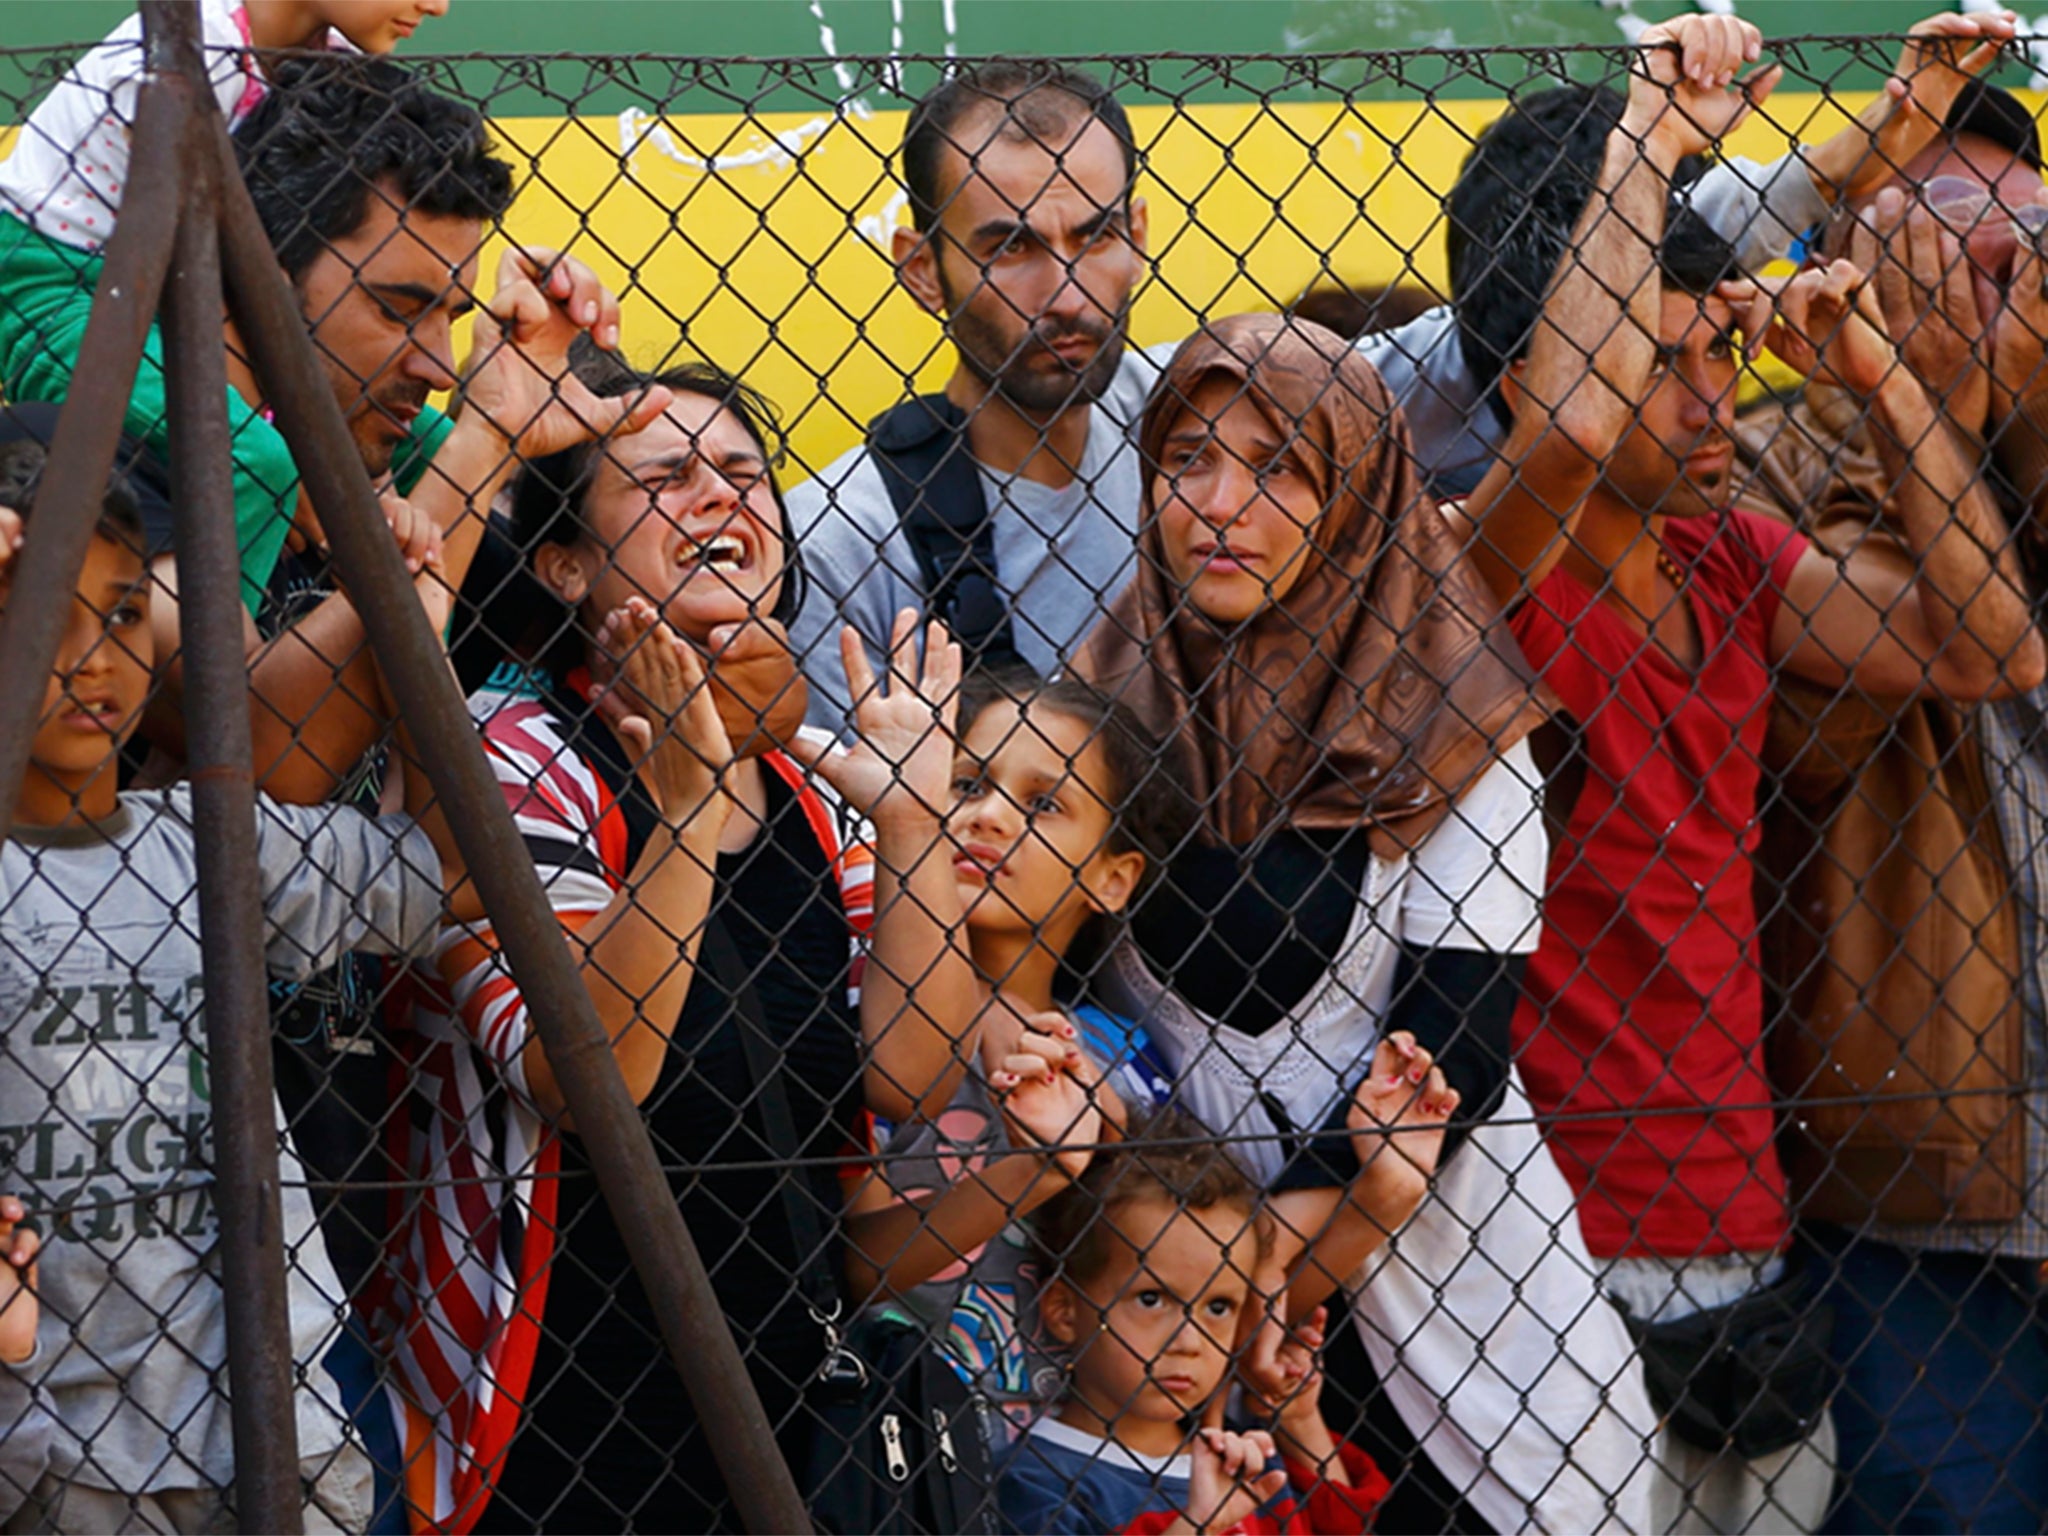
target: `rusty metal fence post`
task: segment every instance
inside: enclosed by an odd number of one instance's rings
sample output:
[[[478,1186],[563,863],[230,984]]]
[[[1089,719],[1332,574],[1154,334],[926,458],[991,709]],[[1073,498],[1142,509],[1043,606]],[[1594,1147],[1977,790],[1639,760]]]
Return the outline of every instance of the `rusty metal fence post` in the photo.
[[[163,314],[184,695],[196,850],[212,1119],[213,1175],[219,1212],[219,1272],[226,1299],[227,1352],[235,1458],[234,1506],[240,1530],[296,1533],[304,1529],[287,1290],[264,928],[238,542],[232,483],[217,219],[220,173],[207,151],[210,103],[197,7],[182,0],[145,0],[143,11],[148,65],[165,87],[182,95],[183,193]]]
[[[208,125],[221,165],[220,233],[228,304],[350,592],[519,986],[596,1176],[746,1528],[764,1533],[809,1531],[809,1517],[642,1120],[611,1053],[610,1043],[490,768],[439,639],[425,618],[294,301],[238,174],[224,127],[210,108]]]

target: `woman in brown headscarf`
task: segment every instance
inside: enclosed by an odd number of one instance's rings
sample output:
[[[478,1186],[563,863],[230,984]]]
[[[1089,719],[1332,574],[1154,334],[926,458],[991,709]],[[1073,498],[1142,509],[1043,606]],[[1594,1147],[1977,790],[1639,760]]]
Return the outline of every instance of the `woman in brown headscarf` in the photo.
[[[1089,638],[1078,667],[1161,725],[1178,724],[1195,754],[1208,826],[1222,842],[1247,843],[1278,819],[1313,829],[1369,827],[1385,853],[1421,843],[1477,775],[1541,720],[1518,650],[1414,466],[1405,425],[1373,366],[1319,325],[1249,314],[1222,322],[1182,346],[1149,401],[1138,444],[1151,473],[1137,577]]]
[[[1509,1066],[1508,1033],[1526,953],[1535,947],[1546,850],[1527,738],[1544,711],[1497,607],[1414,468],[1405,425],[1373,367],[1325,330],[1277,316],[1222,321],[1182,346],[1150,398],[1139,436],[1148,474],[1138,574],[1088,639],[1076,668],[1184,742],[1205,832],[1168,866],[1095,979],[1096,992],[1142,1019],[1175,1076],[1175,1092],[1275,1190],[1282,1219],[1341,1208],[1334,1192],[1360,1176],[1344,1120],[1381,1039],[1406,1031],[1463,1096],[1430,1194],[1353,1300],[1370,1364],[1351,1351],[1375,1406],[1362,1441],[1390,1472],[1411,1471],[1377,1522],[1387,1529],[1522,1528],[1537,1510],[1592,1528],[1641,1455],[1627,1391],[1617,1415],[1602,1389],[1628,1377],[1629,1341],[1612,1309],[1597,1305],[1567,1186],[1539,1140]],[[1346,1272],[1360,1250],[1355,1230],[1348,1246],[1317,1243],[1317,1267],[1339,1251]]]

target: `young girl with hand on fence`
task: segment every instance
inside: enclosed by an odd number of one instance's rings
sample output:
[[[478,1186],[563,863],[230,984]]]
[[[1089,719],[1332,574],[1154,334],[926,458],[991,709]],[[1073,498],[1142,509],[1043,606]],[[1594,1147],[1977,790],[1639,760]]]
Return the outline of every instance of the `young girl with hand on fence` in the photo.
[[[1319,1533],[1363,1532],[1388,1485],[1367,1455],[1332,1436],[1317,1406],[1316,1379],[1305,1341],[1287,1357],[1293,1389],[1265,1407],[1266,1426],[1232,1430],[1206,1425],[1205,1417],[1230,1385],[1232,1351],[1245,1321],[1259,1306],[1252,1278],[1271,1239],[1262,1196],[1232,1157],[1192,1118],[1169,1108],[1140,1114],[1123,1143],[1099,1151],[1085,1171],[1033,1218],[1043,1262],[1052,1275],[1039,1303],[1044,1326],[1066,1351],[1066,1387],[1051,1415],[1029,1427],[1005,1460],[997,1489],[1007,1528],[1041,1534]]]
[[[1167,1091],[1142,1029],[1083,1003],[1063,1009],[1055,988],[1075,946],[1118,918],[1177,839],[1186,819],[1157,742],[1110,699],[1081,684],[1018,679],[1010,686],[981,679],[966,692],[943,837],[925,857],[943,862],[959,884],[964,941],[985,994],[976,1053],[967,1077],[942,1113],[879,1130],[884,1150],[847,1217],[854,1295],[888,1292],[892,1303],[938,1326],[941,1345],[958,1370],[996,1407],[1029,1405],[1041,1397],[1049,1362],[1033,1351],[1025,1325],[1032,1264],[1017,1219],[1066,1187],[1088,1164],[1093,1146],[1116,1135],[1125,1097],[1147,1102]],[[864,650],[848,629],[843,649],[863,735],[883,727]],[[935,699],[924,706],[926,725],[945,716]],[[847,778],[828,758],[820,767]]]

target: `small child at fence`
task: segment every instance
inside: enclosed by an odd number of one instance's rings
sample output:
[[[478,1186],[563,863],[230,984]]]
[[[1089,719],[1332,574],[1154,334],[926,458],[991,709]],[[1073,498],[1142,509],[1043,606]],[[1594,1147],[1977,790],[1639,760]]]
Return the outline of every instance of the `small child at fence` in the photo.
[[[0,856],[0,1173],[50,1226],[39,1264],[42,1348],[28,1382],[53,1420],[48,1460],[10,1530],[222,1530],[235,1472],[225,1380],[225,1312],[219,1275],[192,797],[189,788],[120,792],[119,753],[148,700],[154,660],[142,524],[133,493],[115,476],[104,493]],[[290,809],[259,801],[257,834],[268,968],[276,977],[303,978],[351,948],[403,955],[430,942],[441,914],[440,866],[426,834],[403,818],[374,819],[352,808]],[[336,1331],[341,1292],[315,1224],[304,1175],[287,1150],[279,1161],[291,1344],[302,1373],[295,1411],[308,1530],[363,1529],[371,1515],[371,1465],[347,1437],[335,1386],[316,1365]],[[9,600],[10,567],[32,524],[47,450],[0,415],[0,612]],[[20,1342],[13,1309],[0,1317],[0,1351]]]
[[[145,64],[140,16],[133,16],[81,59],[31,113],[0,170],[0,391],[13,400],[62,400],[67,395],[91,310],[105,242],[110,237],[130,176],[132,131]],[[269,89],[258,52],[324,47],[386,54],[428,17],[445,14],[451,0],[201,0],[202,50],[220,109],[231,127],[262,102]],[[230,387],[228,398],[238,528],[245,551],[268,552],[252,565],[266,572],[286,531],[278,506],[298,473],[282,436],[259,409]],[[166,385],[160,339],[153,326],[126,413],[126,430],[168,459]]]
[[[939,1346],[987,1403],[1025,1423],[1057,1390],[1058,1368],[1035,1334],[1033,1303],[1042,1269],[1020,1220],[1083,1175],[1096,1145],[1116,1139],[1128,1104],[1152,1108],[1174,1101],[1178,1084],[1141,1024],[1071,995],[1084,958],[1106,953],[1123,914],[1194,826],[1174,748],[1117,701],[1077,679],[993,678],[970,685],[961,708],[955,789],[942,849],[960,875],[966,944],[989,995],[980,1026],[978,1062],[937,1120],[881,1129],[875,1170],[854,1196],[846,1223],[853,1293],[934,1325]],[[1350,1112],[1362,1194],[1382,1172],[1415,1173],[1392,1220],[1407,1214],[1434,1164],[1442,1126],[1459,1102],[1412,1039],[1399,1033],[1381,1042]],[[1321,1205],[1307,1218],[1280,1195],[1280,1219],[1347,1248],[1346,1274],[1371,1243]],[[1405,1160],[1380,1157],[1385,1129],[1410,1129]],[[866,659],[849,632],[844,648],[850,676],[865,676]],[[1008,1426],[985,1425],[992,1448],[1007,1442]]]
[[[1128,711],[1083,683],[978,681],[964,695],[946,842],[932,853],[949,861],[960,884],[966,943],[989,996],[980,1023],[978,1058],[949,1107],[933,1121],[879,1128],[883,1154],[852,1202],[847,1226],[855,1296],[889,1292],[889,1303],[939,1326],[940,1348],[993,1406],[1024,1414],[1047,1394],[1049,1362],[1032,1349],[1026,1319],[1034,1266],[1017,1218],[1057,1193],[1089,1163],[1089,1147],[1114,1134],[1124,1097],[1150,1103],[1168,1087],[1141,1027],[1084,1004],[1062,1010],[1055,994],[1064,963],[1121,913],[1190,824],[1163,747]]]
[[[1269,1237],[1259,1192],[1227,1153],[1192,1117],[1167,1109],[1135,1114],[1125,1142],[1096,1152],[1087,1170],[1034,1216],[1042,1260],[1052,1276],[1039,1302],[1044,1327],[1067,1353],[1066,1389],[1051,1415],[1028,1428],[1000,1466],[997,1500],[1008,1528],[1033,1533],[1318,1533],[1364,1532],[1388,1484],[1365,1452],[1334,1439],[1321,1415],[1317,1380],[1303,1343],[1289,1345],[1292,1385],[1269,1430],[1202,1427],[1205,1415],[1230,1386],[1232,1352],[1247,1312],[1258,1305],[1251,1278]]]

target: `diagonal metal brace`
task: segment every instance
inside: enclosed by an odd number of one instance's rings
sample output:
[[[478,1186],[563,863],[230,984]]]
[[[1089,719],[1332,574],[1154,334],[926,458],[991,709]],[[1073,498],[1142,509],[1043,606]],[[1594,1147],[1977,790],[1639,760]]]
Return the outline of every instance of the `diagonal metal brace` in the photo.
[[[809,1531],[809,1519],[767,1417],[590,998],[489,766],[440,641],[425,616],[289,288],[234,165],[231,145],[215,111],[211,129],[221,166],[221,242],[230,311],[329,540],[330,546],[519,986],[600,1185],[746,1529],[763,1533]]]

